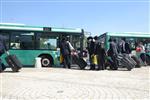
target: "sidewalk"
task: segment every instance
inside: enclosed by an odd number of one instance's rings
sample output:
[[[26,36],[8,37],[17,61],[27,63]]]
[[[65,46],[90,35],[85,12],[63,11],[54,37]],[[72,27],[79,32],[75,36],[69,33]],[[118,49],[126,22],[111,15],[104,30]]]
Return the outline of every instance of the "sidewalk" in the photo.
[[[0,81],[1,85],[0,90],[1,88],[0,95],[2,100],[53,100],[57,99],[58,100],[78,100],[76,99],[83,100],[116,100],[124,100],[128,99],[133,100],[149,100],[149,83],[150,85],[149,77],[150,73],[149,75],[150,66],[148,67],[136,68],[131,71],[126,71],[126,69],[119,69],[119,71],[106,70],[102,71],[98,71],[80,70],[74,69],[52,68],[44,68],[40,69],[32,68],[23,68],[20,72],[16,73],[13,73],[9,71],[12,69],[7,69],[7,71],[3,73],[0,74]]]

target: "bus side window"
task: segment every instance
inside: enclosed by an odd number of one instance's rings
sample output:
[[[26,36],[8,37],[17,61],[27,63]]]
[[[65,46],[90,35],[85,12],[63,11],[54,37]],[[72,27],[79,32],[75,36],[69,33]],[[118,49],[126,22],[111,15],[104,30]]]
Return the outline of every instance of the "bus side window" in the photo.
[[[41,33],[43,34],[38,33],[36,36],[36,49],[54,49],[54,51],[57,47],[57,38],[55,37],[50,36],[52,35],[45,33]]]
[[[20,49],[20,42],[19,35],[17,34],[13,34],[11,35],[10,48],[13,49]]]
[[[21,35],[21,40],[20,38],[21,43],[20,41],[20,48],[22,49],[26,49],[24,50],[29,49],[34,49],[34,40],[32,35]]]

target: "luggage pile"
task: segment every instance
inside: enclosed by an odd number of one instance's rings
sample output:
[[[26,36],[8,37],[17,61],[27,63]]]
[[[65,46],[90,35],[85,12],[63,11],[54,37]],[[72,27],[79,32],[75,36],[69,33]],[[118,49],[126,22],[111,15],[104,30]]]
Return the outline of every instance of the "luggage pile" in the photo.
[[[135,67],[136,63],[128,54],[119,54],[116,59],[117,59],[118,63],[119,66],[122,67],[126,67],[129,71]]]
[[[134,68],[140,68],[142,65],[142,60],[138,58],[137,57],[132,55],[133,56],[129,56],[129,54],[118,54],[116,58],[117,64],[117,68],[127,68],[129,71],[133,69]],[[110,66],[110,68],[114,68],[115,66],[113,65],[115,65],[113,61],[109,56],[107,59],[107,66]]]
[[[142,60],[135,56],[134,55],[130,56],[129,54],[124,54],[126,53],[122,54],[120,54],[122,53],[118,54],[116,58],[117,64],[117,66],[115,66],[115,64],[111,58],[112,57],[107,57],[106,63],[105,65],[107,66],[105,67],[110,66],[110,69],[116,68],[116,70],[119,68],[128,68],[126,69],[130,71],[134,68],[140,68],[142,65]],[[77,52],[74,52],[71,54],[73,62],[79,66],[81,70],[82,69],[86,69],[84,68],[88,65],[87,63],[83,58],[79,56]],[[92,59],[94,62],[94,55]]]
[[[12,70],[13,72],[17,72],[22,68],[22,64],[21,63],[17,57],[16,55],[10,55],[8,51],[6,53],[7,55],[5,59],[8,65]],[[0,65],[0,72],[4,71],[6,68],[6,67],[2,62]]]

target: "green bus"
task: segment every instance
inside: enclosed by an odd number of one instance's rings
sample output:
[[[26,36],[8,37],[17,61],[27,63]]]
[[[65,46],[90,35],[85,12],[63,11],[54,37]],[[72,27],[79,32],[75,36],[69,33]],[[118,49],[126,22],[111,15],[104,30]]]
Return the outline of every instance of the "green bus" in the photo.
[[[5,36],[6,37],[7,37],[6,43],[9,48],[10,55],[11,54],[15,54],[19,59],[24,66],[33,66],[35,62],[35,58],[37,57],[41,57],[41,63],[43,67],[55,66],[59,66],[60,64],[60,50],[59,46],[60,40],[64,37],[68,37],[71,43],[75,49],[81,48],[79,49],[81,50],[83,49],[84,31],[83,29],[77,28],[76,29],[70,28],[58,28],[52,27],[34,26],[29,26],[22,24],[12,24],[0,23],[0,34]],[[3,62],[6,64],[5,59],[6,55],[5,53],[2,57]]]
[[[129,42],[131,46],[132,50],[135,50],[136,47],[139,42],[141,41],[143,42],[146,49],[146,52],[149,59],[150,57],[150,33],[133,32],[126,32],[120,33],[122,32],[118,33],[120,32],[116,33],[118,32],[108,32],[101,34],[99,37],[99,42],[104,42],[105,50],[107,51],[109,48],[109,44],[108,40],[111,38],[112,39],[116,39],[117,44],[118,43],[120,42],[122,37],[125,37],[127,42]]]

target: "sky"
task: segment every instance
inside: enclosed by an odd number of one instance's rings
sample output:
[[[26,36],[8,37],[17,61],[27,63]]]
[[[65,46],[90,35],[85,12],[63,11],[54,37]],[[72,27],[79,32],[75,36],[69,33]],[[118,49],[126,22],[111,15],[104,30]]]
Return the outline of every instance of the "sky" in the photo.
[[[3,23],[22,23],[27,25],[36,26],[44,26],[71,28],[83,28],[86,32],[90,32],[93,35],[99,35],[105,32],[150,32],[150,28],[149,30],[150,24],[150,0],[0,0],[0,22]]]

